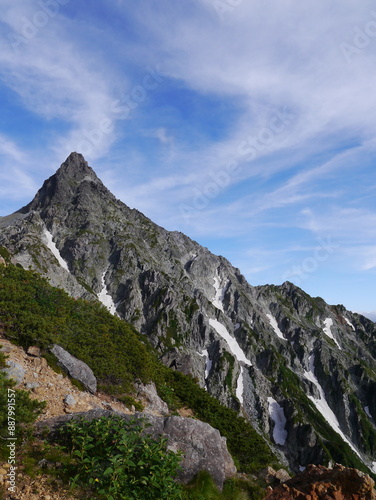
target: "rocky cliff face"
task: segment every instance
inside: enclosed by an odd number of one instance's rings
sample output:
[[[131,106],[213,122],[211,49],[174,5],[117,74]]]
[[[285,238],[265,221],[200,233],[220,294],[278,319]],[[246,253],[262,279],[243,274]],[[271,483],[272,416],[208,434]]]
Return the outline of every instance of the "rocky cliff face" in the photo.
[[[339,306],[330,306],[319,298],[313,298],[289,282],[279,286],[252,287],[225,258],[216,256],[183,234],[164,230],[136,210],[130,209],[108,191],[80,154],[72,153],[56,174],[46,181],[31,203],[14,214],[0,219],[0,244],[12,253],[15,261],[26,268],[30,267],[48,276],[53,285],[65,288],[71,295],[100,300],[113,313],[133,323],[157,348],[164,363],[196,378],[199,384],[225,404],[239,411],[270,441],[273,448],[295,471],[310,463],[344,462],[349,465],[365,464],[376,473],[376,324]]]

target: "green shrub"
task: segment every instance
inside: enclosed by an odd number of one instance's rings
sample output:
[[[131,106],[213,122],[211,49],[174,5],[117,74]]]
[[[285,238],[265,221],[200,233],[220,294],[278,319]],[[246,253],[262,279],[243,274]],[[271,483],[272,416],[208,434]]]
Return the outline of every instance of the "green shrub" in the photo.
[[[227,480],[224,485],[222,493],[215,484],[213,479],[207,471],[201,471],[188,485],[184,487],[183,496],[183,500],[260,500],[265,497],[265,489],[247,480],[235,478]]]
[[[70,453],[74,459],[69,471],[73,476],[72,485],[89,486],[107,500],[125,499],[130,500],[181,500],[181,487],[174,479],[178,471],[180,456],[166,449],[166,439],[156,440],[144,432],[146,424],[141,420],[134,419],[129,421],[116,417],[95,419],[91,422],[81,421],[70,421],[63,429],[59,440]]]
[[[11,254],[10,253],[6,248],[1,246],[0,249],[0,256],[3,257],[4,260],[9,263],[11,258]]]
[[[215,484],[213,479],[210,474],[206,471],[202,471],[197,475],[191,483],[187,485],[184,489],[183,500],[222,500],[223,498],[221,493]]]
[[[259,485],[249,480],[240,479],[234,478],[235,479],[230,479],[225,483],[223,491],[223,496],[225,500],[262,500],[265,496],[265,488],[263,488]]]

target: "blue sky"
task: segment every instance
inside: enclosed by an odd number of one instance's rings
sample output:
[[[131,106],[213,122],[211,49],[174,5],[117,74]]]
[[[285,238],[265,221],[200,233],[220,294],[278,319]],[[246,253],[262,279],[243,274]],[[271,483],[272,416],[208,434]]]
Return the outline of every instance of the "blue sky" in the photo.
[[[373,1],[275,0],[98,0],[91,2],[80,0],[2,0],[0,19],[0,215],[6,215],[29,202],[45,178],[49,177],[72,151],[82,152],[102,180],[120,199],[168,229],[182,231],[217,254],[225,255],[254,285],[292,281],[314,296],[320,296],[332,304],[341,303],[353,311],[376,311],[376,176],[375,172],[376,128],[376,7]]]

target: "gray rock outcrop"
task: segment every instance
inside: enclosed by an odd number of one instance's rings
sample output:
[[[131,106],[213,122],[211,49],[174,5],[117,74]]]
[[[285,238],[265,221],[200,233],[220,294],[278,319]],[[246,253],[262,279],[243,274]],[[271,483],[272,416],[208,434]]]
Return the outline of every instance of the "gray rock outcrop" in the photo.
[[[159,396],[157,392],[156,387],[154,383],[144,384],[137,382],[134,385],[134,387],[137,399],[141,399],[144,406],[144,412],[149,413],[165,416],[169,414],[169,410],[168,406]]]
[[[67,351],[60,346],[55,344],[51,350],[51,351],[56,357],[60,366],[65,370],[66,370],[71,377],[81,382],[88,391],[94,394],[97,389],[97,381],[92,370],[87,364],[73,356]]]
[[[51,437],[66,423],[74,419],[83,418],[90,421],[96,418],[117,416],[127,420],[135,418],[143,418],[151,425],[144,430],[156,439],[163,437],[167,438],[167,448],[174,452],[182,451],[181,471],[178,477],[179,481],[187,483],[195,477],[198,472],[205,470],[211,474],[218,487],[222,488],[225,480],[235,475],[236,469],[232,457],[228,451],[225,438],[221,436],[219,432],[208,424],[195,419],[175,416],[167,417],[159,417],[143,413],[132,415],[121,414],[106,410],[95,409],[87,412],[61,416],[42,421],[37,424],[37,431],[42,432],[49,428]]]
[[[7,368],[4,368],[3,370],[9,378],[13,379],[16,383],[18,386],[22,383],[25,376],[25,369],[18,363],[12,360],[6,360],[6,362]]]

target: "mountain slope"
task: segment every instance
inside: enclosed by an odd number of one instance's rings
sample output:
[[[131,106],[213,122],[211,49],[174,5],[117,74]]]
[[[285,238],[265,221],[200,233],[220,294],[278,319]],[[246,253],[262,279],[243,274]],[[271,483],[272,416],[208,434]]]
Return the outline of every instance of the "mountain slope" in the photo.
[[[326,463],[331,460],[357,466],[362,462],[376,471],[376,391],[376,325],[371,321],[340,306],[330,306],[319,298],[313,298],[291,283],[275,286],[252,287],[225,258],[216,256],[181,233],[167,231],[115,198],[100,181],[81,155],[73,152],[56,173],[46,181],[31,203],[14,214],[0,219],[0,243],[14,255],[14,260],[26,268],[30,267],[48,276],[53,285],[63,287],[73,296],[101,300],[111,312],[130,322],[147,335],[165,364],[192,376],[221,402],[243,414],[260,433],[270,438],[275,450],[295,470],[310,463]]]

